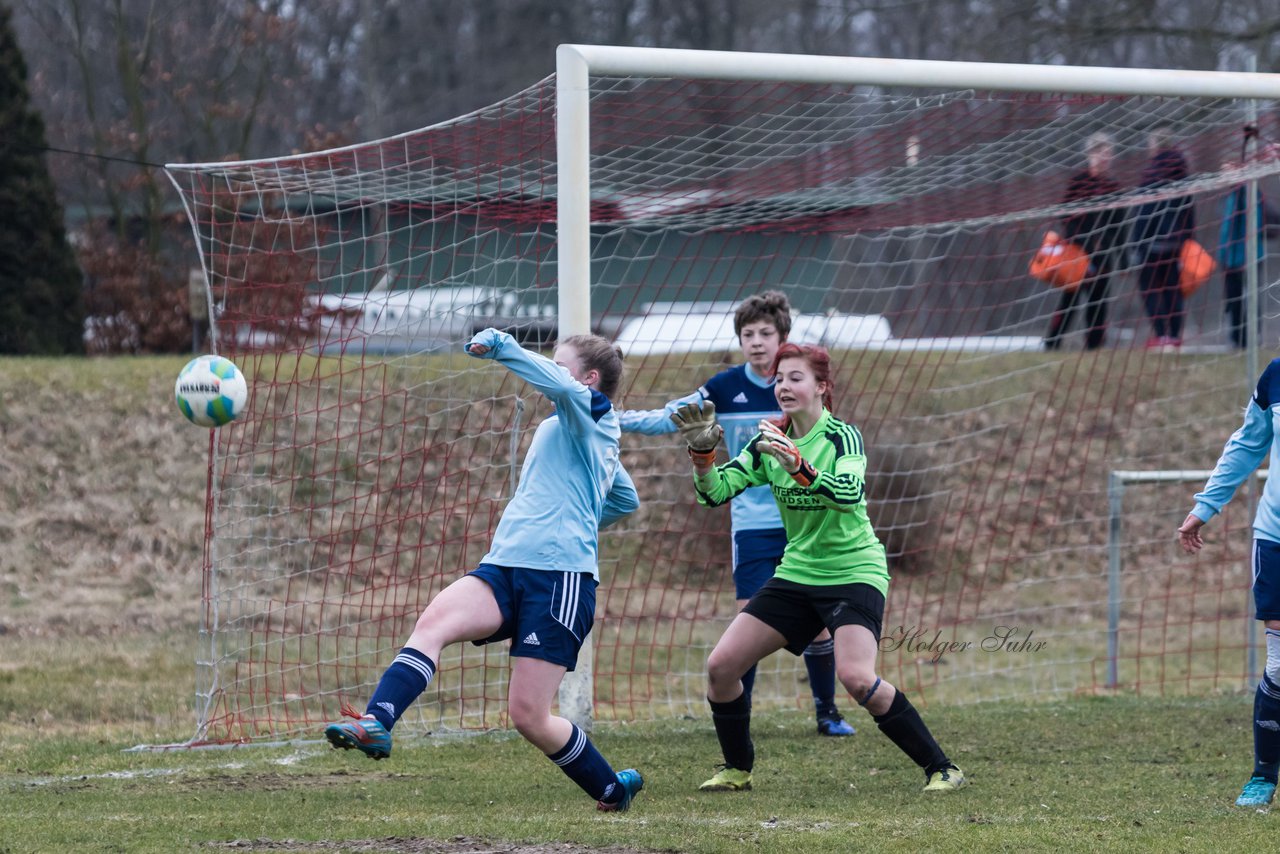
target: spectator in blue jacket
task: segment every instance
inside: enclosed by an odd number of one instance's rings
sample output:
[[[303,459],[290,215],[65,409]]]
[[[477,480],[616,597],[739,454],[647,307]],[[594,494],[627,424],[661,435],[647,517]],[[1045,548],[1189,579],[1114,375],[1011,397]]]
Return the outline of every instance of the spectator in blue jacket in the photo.
[[[1235,347],[1242,349],[1247,346],[1245,287],[1247,234],[1246,230],[1247,208],[1247,184],[1241,184],[1224,197],[1217,258],[1224,274],[1224,308],[1227,315],[1230,338]],[[1260,262],[1265,256],[1265,226],[1280,224],[1280,214],[1266,204],[1259,190],[1256,213],[1257,249],[1256,259]],[[1236,168],[1238,164],[1226,163],[1223,170]]]

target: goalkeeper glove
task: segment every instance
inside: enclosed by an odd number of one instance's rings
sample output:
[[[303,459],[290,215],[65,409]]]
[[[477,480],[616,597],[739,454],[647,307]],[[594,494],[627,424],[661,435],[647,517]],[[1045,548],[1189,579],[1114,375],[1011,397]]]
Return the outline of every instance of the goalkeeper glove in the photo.
[[[803,458],[795,444],[776,424],[768,420],[761,420],[758,424],[761,438],[757,443],[757,449],[772,456],[795,481],[802,486],[810,486],[817,477],[817,472],[809,462]]]
[[[688,403],[677,408],[670,417],[685,440],[691,457],[708,465],[713,462],[715,449],[723,435],[723,429],[716,421],[714,403],[708,400],[700,404],[696,403]]]

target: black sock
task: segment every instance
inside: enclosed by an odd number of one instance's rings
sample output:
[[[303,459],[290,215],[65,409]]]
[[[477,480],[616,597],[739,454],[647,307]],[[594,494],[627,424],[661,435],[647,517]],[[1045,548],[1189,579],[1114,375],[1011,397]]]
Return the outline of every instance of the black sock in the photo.
[[[918,712],[901,691],[897,690],[889,708],[884,714],[872,716],[880,730],[929,775],[952,765],[922,720]]]
[[[734,700],[723,703],[708,700],[712,713],[713,722],[727,767],[749,772],[752,770],[754,762],[754,748],[750,735],[750,723],[751,709],[750,702],[745,693]]]
[[[741,681],[743,686],[744,696],[749,704],[750,703],[757,672],[758,665],[754,665],[742,676]]]

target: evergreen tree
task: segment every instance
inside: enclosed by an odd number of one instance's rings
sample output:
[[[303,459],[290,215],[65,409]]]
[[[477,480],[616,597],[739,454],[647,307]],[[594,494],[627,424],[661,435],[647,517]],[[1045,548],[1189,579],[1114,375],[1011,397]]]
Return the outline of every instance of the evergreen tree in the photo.
[[[11,13],[7,6],[0,6],[0,128],[5,128],[0,137],[0,354],[54,354],[83,352],[83,322],[82,277],[75,256],[66,238],[61,211],[42,151],[46,144],[43,120],[30,104],[26,66],[11,24]]]

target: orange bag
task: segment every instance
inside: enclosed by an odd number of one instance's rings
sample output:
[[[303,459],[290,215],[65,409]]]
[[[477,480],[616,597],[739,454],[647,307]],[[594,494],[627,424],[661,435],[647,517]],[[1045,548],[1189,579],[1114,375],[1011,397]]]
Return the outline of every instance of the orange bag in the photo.
[[[1184,298],[1189,298],[1209,279],[1215,268],[1214,258],[1193,238],[1183,242],[1180,253],[1179,287]]]
[[[1042,244],[1033,257],[1029,267],[1030,275],[1055,287],[1070,291],[1077,290],[1087,273],[1089,264],[1089,259],[1086,253],[1076,244],[1065,241],[1054,231],[1050,230],[1045,234]]]

